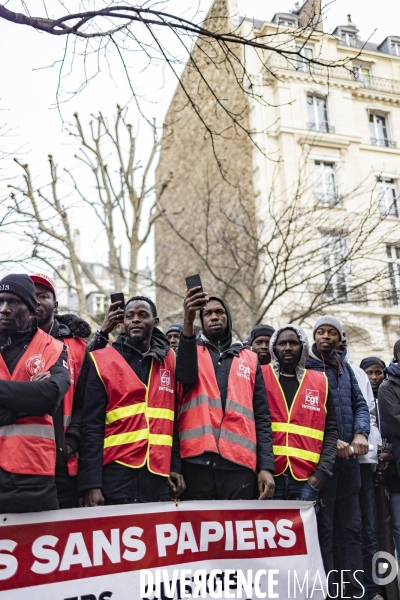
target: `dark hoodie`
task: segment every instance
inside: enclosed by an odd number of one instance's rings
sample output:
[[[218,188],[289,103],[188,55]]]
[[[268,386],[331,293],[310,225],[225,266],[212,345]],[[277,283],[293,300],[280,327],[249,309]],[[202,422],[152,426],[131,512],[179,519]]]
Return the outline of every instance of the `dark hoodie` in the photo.
[[[96,368],[91,363],[88,375],[81,423],[82,439],[80,447],[79,468],[78,482],[80,491],[102,487],[102,465],[105,419],[108,402],[108,397],[103,384],[97,373]],[[150,350],[145,356],[132,344],[128,335],[120,334],[112,346],[121,354],[140,380],[147,385],[151,366],[152,359],[156,360],[161,364],[170,349],[170,345],[165,335],[159,329],[154,328],[151,340]],[[177,426],[175,426],[171,463],[171,472],[180,472],[179,441]]]
[[[229,307],[223,299],[216,297],[210,297],[210,299],[218,300],[225,308],[228,323],[227,330],[221,341],[214,340],[205,334],[203,321],[203,334],[198,338],[194,336],[189,338],[181,334],[177,357],[177,379],[183,386],[183,394],[187,394],[198,379],[197,345],[203,346],[209,351],[214,367],[217,382],[220,392],[223,411],[225,411],[229,375],[234,355],[238,356],[245,348],[242,343],[232,338],[232,322]],[[274,463],[272,449],[272,435],[267,395],[260,365],[258,364],[253,399],[253,408],[255,420],[257,441],[257,469],[274,471]],[[208,452],[203,455],[184,460],[194,463],[227,470],[241,470],[247,468],[225,459],[218,454]]]

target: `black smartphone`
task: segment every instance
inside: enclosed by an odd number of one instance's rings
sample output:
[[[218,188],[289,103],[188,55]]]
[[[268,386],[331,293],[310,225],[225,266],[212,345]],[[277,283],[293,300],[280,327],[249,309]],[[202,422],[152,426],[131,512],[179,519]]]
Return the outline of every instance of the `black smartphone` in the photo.
[[[125,303],[124,294],[121,292],[117,292],[119,293],[114,293],[110,294],[110,298],[111,304],[112,304],[118,301],[121,301],[122,303],[118,308],[126,309],[125,308]]]
[[[200,287],[201,289],[197,291],[200,292],[204,292],[201,279],[200,274],[195,274],[185,278],[186,283],[186,287],[188,291],[196,287]],[[206,306],[206,302],[203,306],[204,307]]]

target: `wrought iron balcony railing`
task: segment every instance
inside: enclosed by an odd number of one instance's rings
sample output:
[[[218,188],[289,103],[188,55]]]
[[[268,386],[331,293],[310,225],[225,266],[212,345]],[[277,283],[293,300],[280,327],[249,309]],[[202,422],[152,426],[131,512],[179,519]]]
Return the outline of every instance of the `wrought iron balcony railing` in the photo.
[[[306,125],[308,125],[308,129],[311,131],[315,131],[327,133],[335,133],[335,128],[327,122],[318,123],[312,122],[310,122]]]
[[[382,147],[392,148],[396,148],[397,147],[397,143],[395,141],[384,138],[375,138],[371,137],[370,140],[372,145]]]

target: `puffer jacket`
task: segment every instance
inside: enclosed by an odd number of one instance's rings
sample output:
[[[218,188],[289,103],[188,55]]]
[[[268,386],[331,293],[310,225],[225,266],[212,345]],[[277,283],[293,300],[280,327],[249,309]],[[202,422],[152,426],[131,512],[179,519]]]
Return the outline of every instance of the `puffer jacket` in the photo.
[[[370,417],[367,404],[362,394],[355,376],[346,358],[346,351],[339,354],[335,353],[338,363],[338,376],[334,369],[318,358],[314,352],[315,344],[306,363],[306,368],[324,372],[328,379],[329,388],[333,396],[335,406],[339,439],[350,444],[356,434],[362,434],[368,439],[370,431]]]
[[[398,476],[400,477],[400,367],[397,365],[392,365],[386,371],[389,377],[380,385],[378,395],[380,414],[386,425],[392,442],[392,452],[397,469]]]

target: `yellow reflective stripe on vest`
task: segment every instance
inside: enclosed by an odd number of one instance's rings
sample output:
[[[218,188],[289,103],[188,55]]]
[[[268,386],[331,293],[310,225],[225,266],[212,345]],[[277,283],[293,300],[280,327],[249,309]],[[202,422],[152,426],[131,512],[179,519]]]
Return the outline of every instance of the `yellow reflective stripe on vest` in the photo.
[[[282,432],[286,433],[297,434],[317,439],[322,441],[324,437],[324,433],[323,431],[307,427],[290,423],[284,423],[272,422],[272,431]]]
[[[320,454],[313,452],[297,448],[282,446],[277,446],[273,445],[273,453],[276,455],[299,458],[313,462],[318,463],[320,458]]]
[[[148,429],[143,429],[141,430],[119,434],[109,436],[104,439],[104,448],[120,445],[126,444],[133,443],[138,441],[147,440],[149,436],[148,433]]]
[[[145,413],[145,402],[135,404],[119,408],[113,410],[108,412],[105,420],[106,424],[109,424],[126,417],[133,416],[139,414]]]
[[[171,446],[172,448],[172,443],[173,439],[172,436],[164,434],[150,434],[149,438],[149,442],[151,446],[162,445]]]
[[[160,418],[169,420],[174,421],[174,411],[172,410],[161,408],[147,407],[146,413],[149,418]]]

